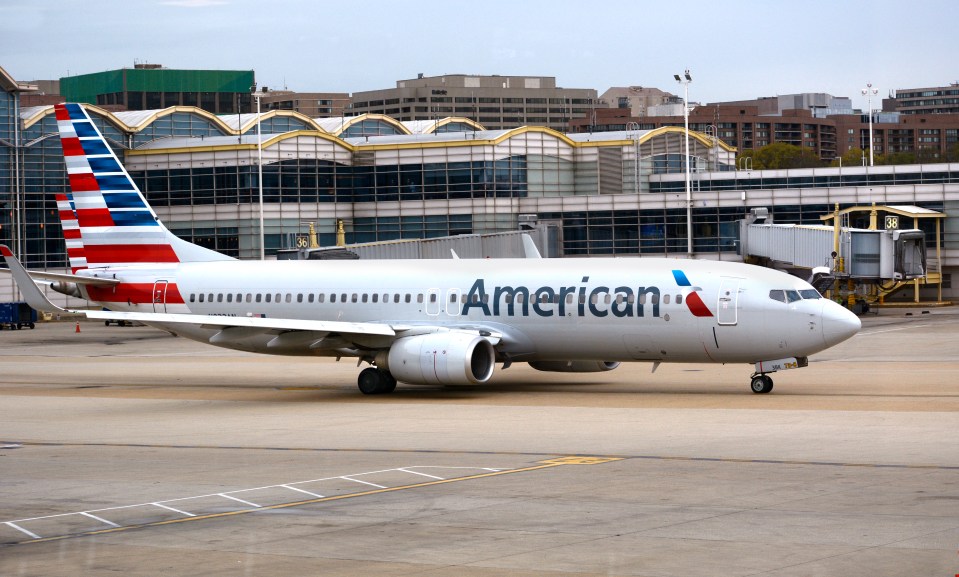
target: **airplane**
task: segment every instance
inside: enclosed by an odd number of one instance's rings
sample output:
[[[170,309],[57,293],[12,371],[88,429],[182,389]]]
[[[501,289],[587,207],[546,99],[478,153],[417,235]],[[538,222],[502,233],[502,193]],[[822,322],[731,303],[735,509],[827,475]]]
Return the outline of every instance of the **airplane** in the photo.
[[[661,363],[753,363],[750,387],[754,393],[769,393],[774,385],[769,373],[808,366],[808,357],[852,337],[862,326],[857,316],[819,293],[809,283],[780,271],[737,262],[660,258],[539,259],[531,241],[524,240],[529,258],[427,260],[240,261],[173,236],[161,222],[80,104],[68,103],[54,106],[73,195],[57,199],[67,241],[72,274],[27,272],[5,245],[0,250],[26,300],[37,310],[64,311],[48,300],[39,285],[89,300],[98,310],[73,310],[91,319],[137,321],[182,337],[225,348],[267,354],[355,358],[370,365],[359,372],[358,387],[363,394],[390,394],[399,382],[416,385],[474,385],[490,382],[496,369],[522,361],[543,372],[598,372],[615,370],[621,362],[650,362],[654,372]]]

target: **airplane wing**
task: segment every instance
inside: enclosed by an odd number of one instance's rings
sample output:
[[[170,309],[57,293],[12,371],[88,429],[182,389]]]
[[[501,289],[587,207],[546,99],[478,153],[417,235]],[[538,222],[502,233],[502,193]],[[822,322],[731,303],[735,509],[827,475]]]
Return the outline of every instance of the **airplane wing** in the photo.
[[[479,334],[496,346],[503,336],[497,332],[474,328],[443,327],[428,325],[393,325],[389,323],[353,322],[257,317],[237,317],[217,315],[205,315],[73,309],[64,309],[52,303],[40,289],[6,245],[0,245],[0,252],[7,264],[24,298],[32,308],[42,311],[81,314],[90,319],[136,321],[171,330],[177,325],[189,325],[209,329],[220,329],[210,340],[216,344],[225,344],[268,333],[277,335],[277,346],[305,347],[311,350],[342,348],[345,343],[379,348],[397,338],[450,330],[466,331]]]
[[[205,328],[239,328],[258,329],[262,332],[275,331],[308,331],[375,336],[396,336],[397,332],[389,324],[273,318],[261,317],[237,317],[214,315],[203,315],[159,313],[125,312],[98,310],[79,310],[74,312],[83,313],[90,319],[135,321],[156,324],[183,324],[194,325]]]

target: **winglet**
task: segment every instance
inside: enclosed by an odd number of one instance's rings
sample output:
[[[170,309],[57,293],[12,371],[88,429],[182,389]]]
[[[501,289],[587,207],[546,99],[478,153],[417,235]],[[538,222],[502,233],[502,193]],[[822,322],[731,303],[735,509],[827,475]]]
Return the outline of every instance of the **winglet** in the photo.
[[[23,267],[19,261],[13,254],[7,245],[0,245],[0,253],[9,267],[12,275],[26,302],[35,310],[49,312],[69,312],[51,303]]]
[[[542,257],[531,237],[527,234],[522,234],[522,237],[525,254],[525,257],[529,259],[538,259]]]

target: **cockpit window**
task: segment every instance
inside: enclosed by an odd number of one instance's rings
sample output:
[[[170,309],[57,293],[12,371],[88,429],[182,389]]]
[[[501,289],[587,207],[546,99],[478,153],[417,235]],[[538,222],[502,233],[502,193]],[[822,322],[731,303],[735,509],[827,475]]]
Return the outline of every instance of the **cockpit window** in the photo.
[[[770,290],[769,294],[769,298],[773,300],[785,303],[786,302],[785,293],[783,290],[779,290],[773,289],[775,290]]]
[[[818,299],[822,298],[819,292],[815,289],[805,289],[799,291],[801,295],[804,299]]]
[[[788,302],[795,302],[801,300],[801,297],[798,291],[791,290],[787,290],[786,295]]]

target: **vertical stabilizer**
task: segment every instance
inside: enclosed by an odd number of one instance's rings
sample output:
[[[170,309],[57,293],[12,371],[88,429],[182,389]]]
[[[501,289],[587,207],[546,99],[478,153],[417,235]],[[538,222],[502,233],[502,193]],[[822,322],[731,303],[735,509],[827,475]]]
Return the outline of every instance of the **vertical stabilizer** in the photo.
[[[151,263],[199,262],[231,259],[226,256],[179,239],[164,227],[84,109],[78,103],[55,104],[55,112],[72,193],[73,208],[78,227],[77,238],[71,239],[64,228],[68,241],[79,240],[86,266],[90,268],[131,264]],[[61,220],[66,213],[61,210]]]

